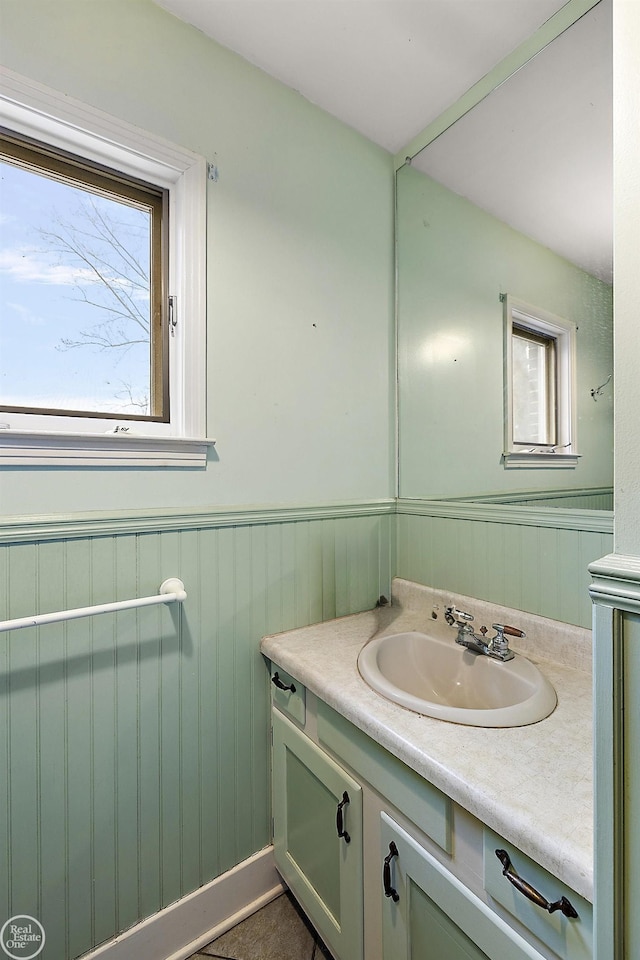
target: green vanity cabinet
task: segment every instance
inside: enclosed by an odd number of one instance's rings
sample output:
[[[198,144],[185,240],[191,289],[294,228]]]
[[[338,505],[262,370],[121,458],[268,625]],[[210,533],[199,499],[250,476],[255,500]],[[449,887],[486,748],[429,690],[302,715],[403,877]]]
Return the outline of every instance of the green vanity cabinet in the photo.
[[[272,715],[273,731],[273,823],[275,864],[311,921],[338,960],[363,960],[362,790],[359,784],[287,718],[274,709]]]
[[[381,888],[383,944],[383,960],[508,960],[542,960],[541,955],[422,846],[395,822],[392,817],[382,812],[380,827],[381,849]]]
[[[337,960],[385,960],[593,960],[591,906],[469,814],[370,737],[280,669],[272,695],[272,785],[274,857],[279,872]],[[513,862],[536,889],[570,900],[577,910],[575,918],[548,912],[522,894],[522,885],[505,876],[495,851],[506,847]]]

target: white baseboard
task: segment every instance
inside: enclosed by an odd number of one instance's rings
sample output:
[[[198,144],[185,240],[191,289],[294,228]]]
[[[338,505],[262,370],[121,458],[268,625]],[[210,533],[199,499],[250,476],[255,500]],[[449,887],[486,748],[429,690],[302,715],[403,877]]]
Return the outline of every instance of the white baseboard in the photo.
[[[185,960],[212,940],[221,935],[281,894],[286,888],[275,868],[273,860],[273,848],[270,846],[242,862],[236,867],[85,955],[82,960],[147,960]]]

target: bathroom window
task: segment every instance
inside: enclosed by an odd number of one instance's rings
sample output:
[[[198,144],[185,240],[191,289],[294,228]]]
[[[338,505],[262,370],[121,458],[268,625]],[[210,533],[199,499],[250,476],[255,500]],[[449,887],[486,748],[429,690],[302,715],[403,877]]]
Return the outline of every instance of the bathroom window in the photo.
[[[168,304],[165,292],[167,237],[167,190],[124,178],[114,170],[100,169],[73,156],[63,156],[41,144],[0,133],[1,219],[4,228],[1,295],[0,412],[114,419],[169,421],[168,346]]]
[[[10,73],[0,76],[0,170],[2,189],[0,204],[0,463],[22,465],[59,463],[193,466],[206,463],[205,394],[205,245],[206,161],[202,158]]]
[[[571,466],[577,463],[574,390],[575,372],[575,324],[505,295],[505,445],[504,458],[505,466]]]

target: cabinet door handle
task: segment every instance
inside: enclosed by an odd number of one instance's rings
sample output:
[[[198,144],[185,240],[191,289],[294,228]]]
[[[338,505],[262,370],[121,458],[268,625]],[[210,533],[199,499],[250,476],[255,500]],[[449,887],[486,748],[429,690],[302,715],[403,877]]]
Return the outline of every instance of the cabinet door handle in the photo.
[[[393,858],[399,855],[397,847],[394,841],[391,841],[389,845],[389,854],[384,858],[383,873],[383,885],[385,897],[390,898],[395,902],[399,902],[399,895],[395,889],[391,884],[391,872],[390,863]]]
[[[526,881],[519,876],[512,864],[509,855],[505,850],[498,849],[494,852],[503,865],[502,873],[523,895],[537,905],[551,913],[560,910],[564,916],[574,919],[578,917],[578,913],[568,899],[564,896],[554,902],[550,902],[539,892]]]
[[[343,818],[343,810],[344,806],[349,804],[350,800],[347,792],[344,791],[342,800],[337,804],[336,824],[338,836],[339,838],[343,838],[347,844],[350,843],[351,838],[347,831],[344,829]]]
[[[293,683],[287,685],[283,682],[279,676],[278,672],[276,672],[271,679],[273,684],[279,689],[284,690],[288,690],[295,694],[296,688]]]

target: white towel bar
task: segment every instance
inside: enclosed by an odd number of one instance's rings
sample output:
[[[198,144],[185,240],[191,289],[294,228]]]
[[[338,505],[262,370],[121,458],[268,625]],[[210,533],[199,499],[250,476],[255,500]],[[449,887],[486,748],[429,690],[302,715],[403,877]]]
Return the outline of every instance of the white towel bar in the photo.
[[[161,584],[158,595],[67,610],[43,614],[0,622],[0,632],[5,632],[26,627],[38,626],[68,620],[140,607],[154,605],[162,603],[183,602],[187,597],[183,582],[177,578],[168,578]]]

